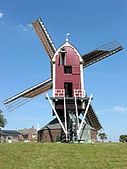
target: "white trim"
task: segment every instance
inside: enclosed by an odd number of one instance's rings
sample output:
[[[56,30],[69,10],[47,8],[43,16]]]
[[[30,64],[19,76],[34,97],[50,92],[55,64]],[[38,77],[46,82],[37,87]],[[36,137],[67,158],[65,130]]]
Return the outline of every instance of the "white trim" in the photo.
[[[64,97],[65,95],[65,90],[63,89],[55,89],[55,97]]]
[[[79,97],[77,98],[84,97],[85,97],[86,94],[84,88],[83,90],[81,89],[74,89],[74,97]]]
[[[55,63],[53,63],[53,92],[52,90],[53,94],[53,97],[55,97],[55,80],[56,82],[55,74],[55,70],[56,72],[55,67]]]
[[[80,64],[80,72],[81,84],[81,90],[84,90],[84,85],[83,72],[83,64]]]
[[[52,60],[53,61],[57,60],[56,59],[56,55],[57,56],[61,49],[62,48],[68,46],[66,47],[70,47],[73,48],[75,52],[79,57],[80,62],[83,62],[83,60],[80,54],[77,49],[73,46],[67,41],[63,44],[63,45],[58,48]]]

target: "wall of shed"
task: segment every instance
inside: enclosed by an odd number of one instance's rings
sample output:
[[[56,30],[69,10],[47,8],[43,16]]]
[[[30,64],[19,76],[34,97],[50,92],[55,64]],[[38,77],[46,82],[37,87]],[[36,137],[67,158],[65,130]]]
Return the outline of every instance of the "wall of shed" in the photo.
[[[59,129],[55,129],[49,130],[51,129],[45,129],[47,130],[42,130],[38,132],[38,141],[41,142],[56,142],[56,140],[57,136],[61,137],[61,141],[64,142],[65,142],[65,135],[63,131],[64,130]],[[90,130],[83,130],[82,134],[81,135],[81,140],[85,143],[90,143],[93,139],[93,141],[97,141],[97,131],[95,130],[88,129]]]
[[[81,134],[81,140],[86,143],[90,143],[92,141],[96,142],[97,140],[97,131],[92,129],[86,129],[82,131]]]
[[[12,141],[13,142],[19,142],[19,136],[1,136],[1,143]]]
[[[24,141],[27,140],[32,142],[37,141],[37,134],[27,134],[25,135],[21,134],[19,138],[20,141]]]
[[[56,139],[58,136],[61,137],[61,141],[64,142],[65,140],[65,135],[63,131],[64,130],[58,129],[51,129],[53,130],[49,129],[45,129],[47,130],[42,130],[38,132],[38,141],[41,142],[56,142]]]
[[[80,138],[82,141],[82,142],[86,143],[90,143],[91,141],[91,130],[82,130],[81,133]]]
[[[91,138],[93,141],[97,141],[97,131],[95,130],[91,130]]]

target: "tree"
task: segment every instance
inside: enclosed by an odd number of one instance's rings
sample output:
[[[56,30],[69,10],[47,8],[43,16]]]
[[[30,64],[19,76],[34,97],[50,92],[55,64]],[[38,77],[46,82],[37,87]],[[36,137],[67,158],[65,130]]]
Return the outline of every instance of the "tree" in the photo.
[[[106,138],[107,140],[107,135],[104,133],[99,133],[98,135],[102,141],[103,143]]]
[[[24,129],[20,129],[17,131],[21,132],[25,130]]]
[[[127,142],[127,135],[120,135],[119,141],[122,142]]]
[[[0,109],[0,127],[4,127],[5,126],[7,122],[5,118],[4,120],[4,115],[2,115],[2,111]]]

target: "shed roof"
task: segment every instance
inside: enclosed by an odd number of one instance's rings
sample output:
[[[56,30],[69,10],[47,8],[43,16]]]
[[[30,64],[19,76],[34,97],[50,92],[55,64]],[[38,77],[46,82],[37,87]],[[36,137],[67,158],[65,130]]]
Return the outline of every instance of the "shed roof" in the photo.
[[[53,130],[58,129],[62,129],[60,124],[57,119],[56,117],[55,119],[54,119],[51,121],[46,125],[39,130],[39,131],[48,129],[52,130],[51,129]],[[86,131],[87,130],[91,130],[89,129],[96,130],[88,124],[86,123],[87,124],[84,123]],[[61,119],[61,120],[63,123],[64,126],[64,119]],[[81,123],[81,119],[79,119],[79,123]]]

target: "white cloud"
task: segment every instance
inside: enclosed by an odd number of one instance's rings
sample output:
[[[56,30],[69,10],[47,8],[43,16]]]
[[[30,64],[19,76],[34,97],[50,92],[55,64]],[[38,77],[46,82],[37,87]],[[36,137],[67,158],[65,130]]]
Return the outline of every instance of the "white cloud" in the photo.
[[[31,29],[32,25],[30,24],[25,25],[21,24],[19,26],[20,30],[25,31],[29,31]]]
[[[28,27],[32,27],[32,24],[27,24]]]
[[[127,112],[127,108],[126,107],[118,106],[114,106],[113,109],[114,107],[114,111],[123,113],[126,112]]]
[[[127,113],[127,107],[119,106],[113,106],[112,108],[102,109],[104,110],[100,110],[96,111],[99,113],[103,113],[108,112],[106,113],[110,112],[114,112],[123,113]]]
[[[28,31],[28,29],[24,27],[22,30],[24,31]]]
[[[22,31],[28,31],[28,26],[26,26],[22,24],[20,24],[19,27]]]
[[[20,30],[25,32],[30,30],[32,26],[32,24],[28,24],[26,25],[20,24],[19,26]]]
[[[2,18],[4,14],[1,12],[0,13],[0,18]]]

